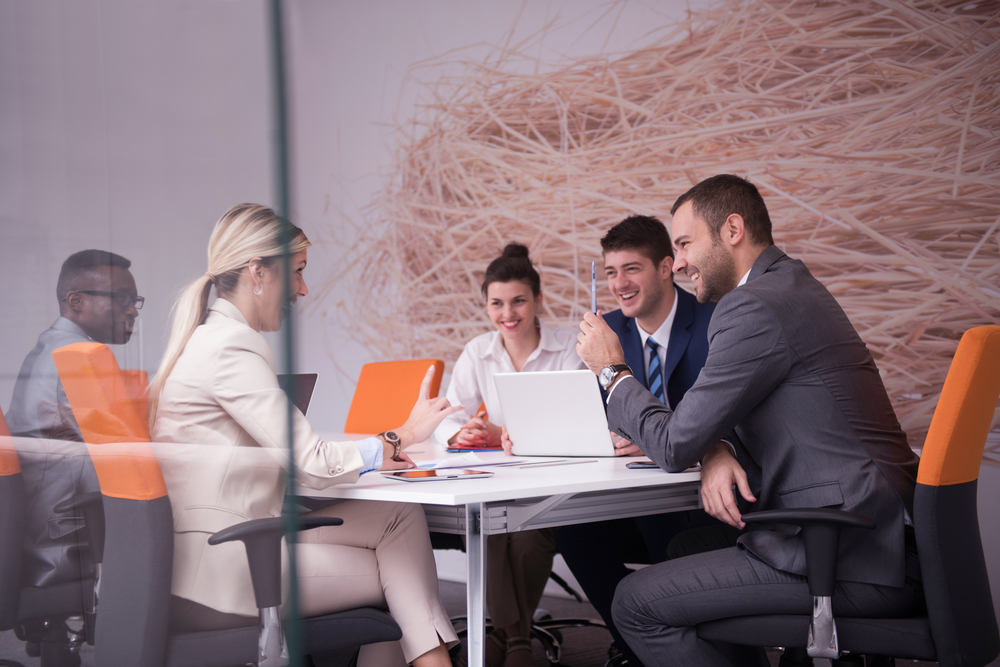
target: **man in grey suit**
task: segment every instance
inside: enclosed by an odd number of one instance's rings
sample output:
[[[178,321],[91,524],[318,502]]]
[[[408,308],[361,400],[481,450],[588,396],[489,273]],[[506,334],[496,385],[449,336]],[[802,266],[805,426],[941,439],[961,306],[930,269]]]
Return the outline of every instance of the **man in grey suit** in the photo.
[[[92,465],[81,446],[57,441],[82,442],[82,437],[59,378],[52,356],[54,350],[73,343],[94,341],[107,344],[125,344],[130,338],[143,298],[137,296],[135,280],[129,270],[132,262],[116,254],[99,250],[84,250],[71,255],[62,266],[55,290],[61,313],[50,328],[40,334],[37,344],[26,357],[19,372],[6,420],[12,435],[41,439],[44,444],[34,451],[20,451],[29,514],[26,526],[26,548],[22,571],[22,584],[26,586],[48,586],[78,580],[89,575],[91,567],[81,559],[76,531],[83,525],[80,517],[56,515],[53,509],[59,502],[99,488]]]
[[[840,541],[834,615],[908,615],[922,606],[919,567],[909,524],[918,460],[906,443],[870,353],[831,294],[809,272],[803,263],[788,257],[774,246],[766,207],[755,185],[734,175],[720,175],[704,180],[679,198],[672,209],[675,269],[693,280],[699,302],[718,302],[708,331],[709,357],[697,380],[674,409],[657,400],[619,364],[626,362],[616,335],[598,315],[587,314],[581,326],[579,354],[607,387],[609,428],[631,440],[664,469],[675,472],[702,462],[702,501],[708,513],[736,528],[744,527],[732,487],[757,510],[793,507],[838,507],[876,520],[875,531],[845,530]],[[741,533],[735,546],[670,560],[633,573],[619,584],[613,607],[614,623],[644,664],[730,665],[721,647],[698,638],[694,626],[710,619],[749,614],[809,614],[813,606],[805,578],[804,544],[794,528],[767,526]]]

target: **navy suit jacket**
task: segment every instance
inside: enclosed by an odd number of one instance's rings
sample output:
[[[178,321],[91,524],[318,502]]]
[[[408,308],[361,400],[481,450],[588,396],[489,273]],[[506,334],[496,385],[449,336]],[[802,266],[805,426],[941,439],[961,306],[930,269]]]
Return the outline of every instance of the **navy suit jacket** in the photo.
[[[674,408],[689,388],[693,385],[706,361],[708,350],[707,330],[716,304],[710,303],[700,304],[695,296],[676,286],[677,308],[669,339],[664,367],[664,375],[666,379],[666,396],[669,407]],[[636,378],[648,389],[641,337],[634,318],[626,317],[619,309],[604,315],[605,321],[619,337],[627,362]]]

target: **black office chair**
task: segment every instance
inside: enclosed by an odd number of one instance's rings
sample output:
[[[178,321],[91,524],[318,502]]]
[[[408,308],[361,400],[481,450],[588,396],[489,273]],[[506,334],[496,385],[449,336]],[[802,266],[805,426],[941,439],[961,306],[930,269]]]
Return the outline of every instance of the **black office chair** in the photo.
[[[79,651],[91,626],[86,624],[80,631],[69,630],[67,619],[83,615],[93,608],[94,579],[90,577],[45,587],[23,586],[21,582],[27,514],[26,494],[18,456],[3,416],[0,412],[0,631],[13,630],[18,638],[26,643],[25,650],[30,657],[39,657],[42,667],[77,667],[81,662]],[[63,503],[56,511],[76,509],[75,505]],[[90,542],[86,532],[79,534],[85,543]],[[13,661],[0,664],[20,664]],[[93,616],[86,616],[88,624]]]
[[[792,509],[756,512],[744,515],[745,522],[777,522],[801,526],[804,535],[810,592],[814,597],[814,617],[777,615],[734,617],[697,625],[698,637],[756,646],[807,647],[808,654],[815,657],[838,657],[844,650],[853,655],[886,656],[938,662],[945,667],[969,667],[989,664],[1000,652],[1000,639],[983,552],[977,513],[977,481],[985,442],[1000,393],[1000,326],[984,326],[969,330],[962,338],[947,377],[922,452],[915,493],[913,521],[927,607],[926,615],[910,618],[886,619],[845,618],[833,619],[828,606],[833,592],[839,531],[843,528],[871,528],[873,521],[833,509]]]
[[[232,526],[208,538],[211,545],[239,539],[245,543],[260,622],[245,627],[203,632],[169,632],[169,616],[174,534],[172,510],[159,463],[148,440],[147,424],[131,399],[110,349],[95,343],[78,343],[54,351],[53,357],[74,416],[83,435],[100,483],[105,531],[95,641],[95,663],[101,667],[218,666],[253,663],[265,667],[278,663],[285,649],[283,628],[277,611],[281,601],[280,549],[286,529],[281,518],[254,520]],[[402,631],[385,611],[364,608],[302,620],[298,628],[303,655],[399,639]],[[302,518],[298,530],[340,523],[339,518]]]

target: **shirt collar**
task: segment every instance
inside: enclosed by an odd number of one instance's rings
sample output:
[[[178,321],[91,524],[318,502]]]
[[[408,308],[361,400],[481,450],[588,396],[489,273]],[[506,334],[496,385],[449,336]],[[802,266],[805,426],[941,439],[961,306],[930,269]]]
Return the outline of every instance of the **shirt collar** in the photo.
[[[636,322],[636,327],[639,332],[643,348],[645,348],[647,339],[651,337],[661,346],[666,346],[670,340],[670,335],[677,310],[679,298],[676,286],[674,286],[675,293],[670,312],[658,329],[654,332],[648,333]]]
[[[542,350],[549,351],[561,351],[563,347],[556,338],[554,329],[543,322],[539,321],[540,340],[539,344],[533,352],[529,355],[528,360],[535,359]],[[500,332],[496,330],[492,332],[492,338],[490,344],[482,354],[482,358],[492,357],[495,359],[502,359],[507,353],[503,345],[503,341]]]
[[[62,316],[59,316],[52,326],[52,328],[83,337],[89,340],[93,340],[81,327],[71,320]]]
[[[744,285],[747,281],[751,271],[752,271],[752,266],[751,269],[747,271],[739,282],[737,286],[738,287]]]

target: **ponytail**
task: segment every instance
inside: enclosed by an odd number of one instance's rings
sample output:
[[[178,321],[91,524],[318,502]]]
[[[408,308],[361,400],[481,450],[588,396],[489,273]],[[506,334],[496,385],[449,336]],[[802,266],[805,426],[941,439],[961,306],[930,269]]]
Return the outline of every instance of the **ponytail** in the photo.
[[[148,424],[152,434],[157,412],[160,395],[167,380],[196,328],[206,321],[211,287],[215,284],[218,295],[224,297],[235,290],[241,273],[256,257],[266,263],[283,254],[293,255],[304,250],[311,245],[302,230],[279,217],[272,209],[256,204],[238,204],[225,213],[215,226],[209,242],[208,255],[209,271],[186,287],[173,307],[171,332],[165,353],[150,388],[148,407]],[[287,230],[287,246],[282,244],[283,230]]]

